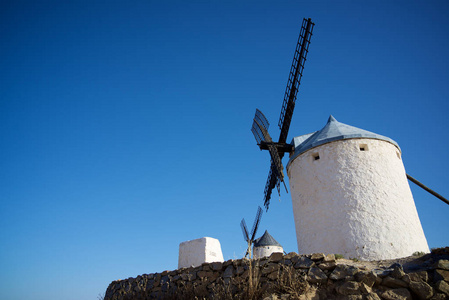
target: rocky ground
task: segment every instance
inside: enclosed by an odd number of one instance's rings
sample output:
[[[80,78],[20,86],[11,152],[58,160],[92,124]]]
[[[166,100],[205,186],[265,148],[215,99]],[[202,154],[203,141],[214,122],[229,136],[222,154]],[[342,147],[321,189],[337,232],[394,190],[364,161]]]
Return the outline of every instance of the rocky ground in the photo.
[[[432,250],[430,254],[416,254],[412,256],[397,259],[374,261],[361,261],[354,259],[348,259],[340,258],[335,261],[336,267],[329,277],[333,282],[328,279],[327,286],[323,284],[318,288],[312,288],[298,297],[290,294],[272,294],[263,300],[276,300],[293,299],[308,300],[331,299],[341,299],[398,300],[429,299],[434,300],[449,299],[449,247]],[[349,265],[360,270],[356,276],[345,277]],[[335,276],[339,277],[340,283],[335,282]],[[374,282],[369,283],[371,276]]]
[[[431,269],[434,259],[437,255],[434,254],[421,254],[423,255],[418,255],[395,259],[388,260],[372,261],[362,261],[347,259],[342,258],[337,260],[337,264],[351,265],[363,270],[384,269],[388,268],[395,264],[399,264],[403,266],[405,272],[407,273]],[[447,254],[438,255],[441,259],[444,259],[444,257],[449,258],[449,249]]]

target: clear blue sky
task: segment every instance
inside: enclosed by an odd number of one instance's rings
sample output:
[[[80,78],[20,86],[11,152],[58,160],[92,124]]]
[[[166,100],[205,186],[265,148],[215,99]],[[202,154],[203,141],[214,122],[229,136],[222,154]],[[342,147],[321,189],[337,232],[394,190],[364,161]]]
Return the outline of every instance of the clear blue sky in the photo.
[[[277,123],[293,54],[303,17],[311,17],[316,24],[288,139],[323,128],[330,113],[341,122],[390,137],[401,146],[407,172],[448,198],[449,136],[447,124],[449,89],[449,1],[231,1],[2,1],[0,5],[0,201],[0,298],[5,300],[38,299],[93,300],[114,280],[177,268],[179,242],[207,236],[220,239],[225,259],[243,257],[245,246],[239,224],[242,217],[251,226],[258,205],[262,205],[263,191],[269,167],[269,154],[258,150],[250,129],[255,109],[260,108],[271,122],[270,135],[278,137]],[[449,246],[449,206],[412,185],[416,205],[430,247]],[[290,252],[297,250],[290,195],[283,192],[280,203],[274,196],[269,212],[263,215],[259,235],[266,229]]]

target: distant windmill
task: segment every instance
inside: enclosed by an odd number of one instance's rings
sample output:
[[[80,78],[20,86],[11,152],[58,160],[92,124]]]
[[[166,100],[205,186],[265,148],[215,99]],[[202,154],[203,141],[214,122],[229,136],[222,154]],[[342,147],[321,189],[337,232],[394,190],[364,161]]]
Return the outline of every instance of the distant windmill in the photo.
[[[245,256],[246,257],[249,255],[250,260],[252,257],[252,253],[251,248],[252,250],[252,244],[253,244],[255,240],[255,236],[263,213],[262,209],[259,205],[256,215],[251,232],[248,232],[248,231],[244,217],[240,223],[244,238],[244,239],[247,243],[247,250]]]
[[[284,178],[282,160],[284,153],[293,151],[293,146],[286,143],[288,133],[291,121],[304,66],[306,59],[314,25],[310,18],[303,20],[302,26],[298,40],[285,93],[284,100],[278,125],[281,131],[279,138],[277,143],[273,142],[268,132],[269,123],[260,110],[256,109],[256,113],[253,122],[252,131],[261,150],[269,150],[271,158],[271,165],[264,193],[264,205],[268,211],[272,190],[276,186],[280,196],[280,182],[283,182],[286,189]]]

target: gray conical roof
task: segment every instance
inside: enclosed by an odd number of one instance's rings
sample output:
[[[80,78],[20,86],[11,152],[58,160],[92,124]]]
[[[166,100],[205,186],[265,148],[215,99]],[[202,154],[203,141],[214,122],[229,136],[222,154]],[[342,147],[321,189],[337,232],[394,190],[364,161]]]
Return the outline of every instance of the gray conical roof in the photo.
[[[259,238],[255,240],[254,245],[254,247],[267,246],[276,246],[283,247],[268,233],[267,229],[264,234]]]
[[[327,124],[320,130],[313,133],[308,134],[296,137],[293,139],[292,143],[295,149],[294,154],[290,157],[289,163],[302,153],[315,147],[338,140],[358,138],[369,138],[381,140],[389,142],[396,146],[400,150],[398,144],[390,138],[355,127],[339,122],[331,115],[328,120]]]

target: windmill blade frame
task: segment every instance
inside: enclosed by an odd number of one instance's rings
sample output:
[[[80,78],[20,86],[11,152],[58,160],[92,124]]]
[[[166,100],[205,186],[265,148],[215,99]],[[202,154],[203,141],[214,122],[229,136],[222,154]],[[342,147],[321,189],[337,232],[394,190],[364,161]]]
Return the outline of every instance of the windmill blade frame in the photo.
[[[259,205],[258,208],[251,232],[251,242],[254,242],[255,236],[259,226],[263,211],[261,207]]]
[[[248,242],[249,240],[249,234],[247,228],[246,223],[244,219],[242,219],[240,225],[242,230],[243,236],[245,241]]]
[[[309,19],[304,19],[302,25],[295,51],[291,68],[286,88],[284,95],[284,99],[278,124],[281,131],[278,143],[285,143],[286,141],[295,105],[304,67],[306,61],[314,24],[309,17]]]
[[[263,141],[264,142],[269,141],[267,142],[272,142],[270,135],[268,134],[269,122],[260,110],[256,109],[256,112],[254,117],[251,131],[252,131],[258,145]]]
[[[271,195],[274,188],[275,187],[277,187],[278,192],[280,195],[280,183],[277,177],[273,174],[274,168],[273,164],[271,164],[270,167],[269,173],[265,187],[264,192],[264,205],[266,209],[267,210],[268,210],[270,202]]]
[[[284,182],[284,178],[283,167],[281,158],[280,153],[276,145],[272,141],[271,137],[268,132],[269,123],[265,116],[260,110],[256,109],[255,116],[253,120],[252,131],[256,140],[259,145],[263,144],[269,151],[271,159],[271,163],[269,177],[267,183],[265,187],[265,191],[269,191],[270,196],[272,188],[277,185],[279,194],[280,194],[280,182]]]
[[[263,113],[258,109],[256,109],[256,111],[255,115],[254,120],[257,121],[262,124],[265,129],[268,130],[270,124],[269,123],[267,119]]]
[[[291,67],[286,89],[284,95],[284,99],[278,124],[280,131],[278,142],[274,143],[267,141],[263,131],[260,127],[261,124],[257,122],[255,117],[254,121],[256,124],[257,129],[260,129],[260,134],[264,136],[263,140],[259,135],[258,143],[260,148],[268,149],[271,157],[271,165],[264,191],[264,205],[268,211],[272,190],[276,185],[280,196],[280,182],[282,181],[287,191],[283,176],[283,172],[282,159],[285,153],[287,137],[293,113],[303,71],[307,56],[314,25],[310,18],[306,19],[304,17],[302,24]],[[256,116],[259,112],[264,117],[260,111],[256,109]],[[285,146],[284,150],[280,150]],[[262,126],[263,121],[261,120]]]
[[[252,252],[251,247],[255,239],[255,235],[258,229],[261,219],[263,211],[261,207],[259,205],[258,207],[255,219],[251,232],[248,232],[248,231],[244,217],[241,221],[240,224],[242,231],[244,239],[247,243],[247,250],[245,254],[245,258],[249,254],[251,259]]]

